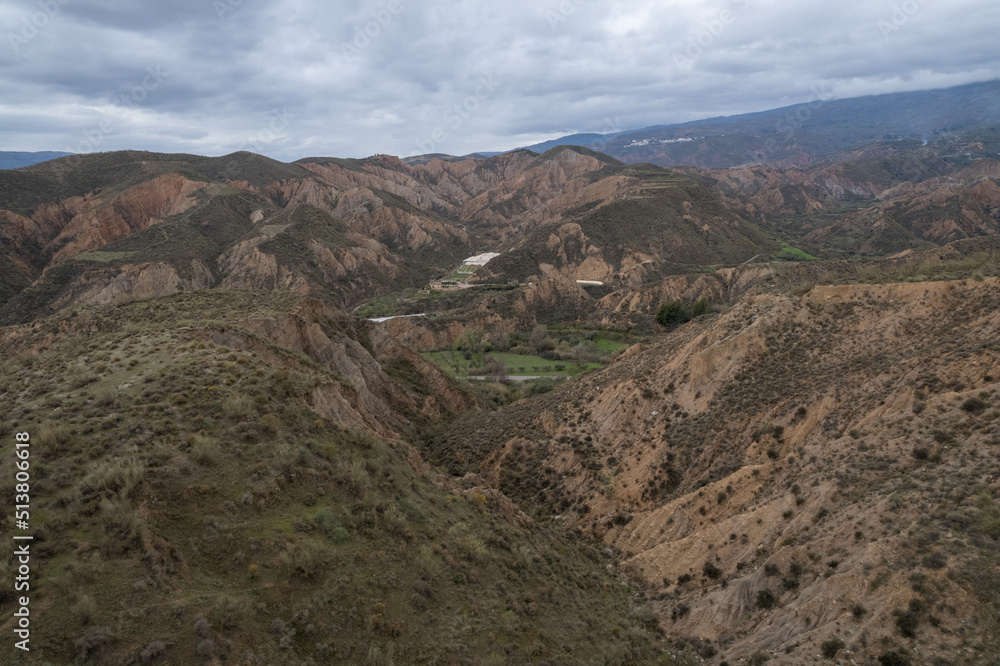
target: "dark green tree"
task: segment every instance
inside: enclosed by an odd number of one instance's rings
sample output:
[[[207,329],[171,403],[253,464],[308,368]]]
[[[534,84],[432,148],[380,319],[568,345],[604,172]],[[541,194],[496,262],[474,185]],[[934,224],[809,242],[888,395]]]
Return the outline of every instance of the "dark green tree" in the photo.
[[[688,310],[681,300],[678,299],[662,304],[656,314],[656,321],[660,324],[667,327],[673,327],[691,320],[691,316]]]

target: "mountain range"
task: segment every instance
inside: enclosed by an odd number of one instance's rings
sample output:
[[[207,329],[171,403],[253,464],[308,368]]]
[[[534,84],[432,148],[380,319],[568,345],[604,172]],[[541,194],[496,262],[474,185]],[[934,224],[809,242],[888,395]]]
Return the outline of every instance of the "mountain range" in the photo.
[[[301,159],[289,164],[244,151],[221,157],[127,151],[69,156],[0,173],[0,461],[13,469],[15,432],[31,435],[31,653],[24,657],[9,640],[0,645],[2,663],[685,664],[994,664],[1000,649],[1000,137],[991,117],[995,83],[946,91],[823,103],[763,160],[740,160],[787,111],[651,130],[647,138],[603,137],[605,151],[565,144],[491,155]],[[0,604],[12,632],[17,561],[11,549],[0,555]],[[18,490],[12,473],[0,481],[6,497]],[[904,101],[915,111],[884,123]]]

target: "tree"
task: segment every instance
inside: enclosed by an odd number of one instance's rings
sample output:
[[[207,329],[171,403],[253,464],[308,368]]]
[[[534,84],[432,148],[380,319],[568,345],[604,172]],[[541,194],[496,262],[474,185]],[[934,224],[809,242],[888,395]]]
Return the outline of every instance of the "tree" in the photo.
[[[489,380],[494,382],[499,383],[505,380],[507,376],[507,369],[504,360],[500,357],[487,355],[484,359],[484,371]]]
[[[530,342],[538,353],[553,349],[555,345],[554,341],[549,337],[547,327],[543,324],[538,324],[533,329],[530,336]]]
[[[483,337],[484,333],[482,329],[466,329],[456,340],[454,344],[454,348],[459,351],[468,352],[474,355],[481,354],[483,347]]]
[[[710,304],[708,298],[703,297],[694,304],[691,311],[691,318],[695,318],[708,313]]]
[[[655,317],[657,322],[662,325],[671,328],[689,321],[691,317],[689,312],[681,300],[677,299],[661,305]]]

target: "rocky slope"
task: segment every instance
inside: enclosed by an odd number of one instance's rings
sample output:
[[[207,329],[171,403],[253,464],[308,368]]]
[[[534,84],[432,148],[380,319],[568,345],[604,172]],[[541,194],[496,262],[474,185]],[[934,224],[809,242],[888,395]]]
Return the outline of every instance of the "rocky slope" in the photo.
[[[807,247],[836,252],[882,255],[932,244],[944,244],[957,239],[996,234],[1000,229],[1000,164],[995,159],[953,160],[936,148],[889,146],[865,149],[843,157],[835,163],[807,169],[776,169],[760,166],[711,172],[707,174],[720,186],[728,204],[770,230],[779,230],[799,240]],[[957,146],[952,149],[964,155],[967,146]]]
[[[723,314],[698,319],[646,345],[636,346],[611,366],[557,392],[460,425],[428,443],[428,452],[457,472],[474,471],[536,515],[545,515],[604,542],[617,556],[618,565],[644,579],[668,636],[710,642],[714,661],[770,657],[772,663],[816,663],[828,649],[863,664],[892,652],[907,653],[914,663],[990,663],[1000,648],[996,622],[1000,473],[1000,280],[981,281],[816,287],[800,297],[765,294],[748,297]]]

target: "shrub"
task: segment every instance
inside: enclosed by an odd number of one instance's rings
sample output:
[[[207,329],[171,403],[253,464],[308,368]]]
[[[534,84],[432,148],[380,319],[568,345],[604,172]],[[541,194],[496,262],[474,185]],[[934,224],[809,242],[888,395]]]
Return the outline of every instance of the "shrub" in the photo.
[[[104,498],[100,503],[101,517],[107,536],[105,543],[107,552],[126,552],[141,545],[145,530],[145,522],[129,501],[121,497],[116,497],[111,499]]]
[[[70,442],[72,438],[71,430],[66,424],[53,424],[44,426],[39,432],[37,437],[32,437],[32,443],[37,443],[46,449],[49,453],[57,451]]]
[[[907,655],[899,651],[893,651],[884,653],[878,657],[878,659],[880,666],[911,666],[911,662]]]
[[[971,397],[964,402],[961,406],[962,410],[972,413],[979,413],[985,410],[989,405],[983,400],[977,397]]]
[[[289,573],[304,579],[311,579],[317,576],[326,563],[327,553],[324,547],[312,541],[300,541],[285,553],[283,560]]]
[[[667,327],[673,327],[684,323],[690,320],[691,316],[682,301],[678,300],[674,300],[661,305],[655,316],[657,323]]]
[[[908,638],[914,638],[916,635],[916,630],[919,625],[919,618],[915,612],[911,610],[905,611],[895,611],[894,613],[896,626],[901,636]]]
[[[854,617],[859,619],[867,613],[867,609],[859,603],[856,603],[851,606],[850,610],[853,616]]]
[[[220,448],[215,440],[208,437],[199,436],[195,436],[191,449],[191,455],[194,460],[203,465],[210,466],[217,464],[221,452]]]
[[[845,647],[845,643],[841,639],[835,638],[823,642],[821,645],[821,652],[824,657],[828,659],[834,659],[838,653]]]
[[[153,641],[145,646],[139,655],[141,662],[145,665],[152,664],[166,649],[166,644],[162,641]]]
[[[250,397],[243,395],[235,395],[224,400],[222,405],[223,411],[228,418],[237,419],[249,415],[255,411],[255,405],[253,401]]]
[[[277,433],[280,425],[280,420],[273,414],[265,414],[259,418],[257,425],[261,432],[270,435]]]
[[[756,607],[763,610],[770,610],[775,606],[777,599],[773,593],[770,590],[766,589],[758,592],[756,599]]]
[[[706,561],[703,566],[702,573],[707,577],[711,579],[716,580],[720,578],[723,572],[710,561]]]
[[[122,497],[127,497],[133,493],[145,474],[146,466],[142,460],[134,457],[130,458],[120,458],[112,462],[101,462],[83,479],[82,490],[85,494],[94,493],[116,494]]]
[[[77,661],[82,663],[86,662],[105,644],[111,641],[113,637],[111,630],[106,626],[89,627],[83,634],[74,644],[77,651]]]
[[[929,449],[925,447],[915,447],[912,451],[912,455],[916,460],[921,461],[928,461],[930,454]]]
[[[97,607],[96,603],[92,597],[88,595],[81,595],[73,609],[74,614],[82,625],[88,625],[93,618],[97,611]]]
[[[708,313],[710,305],[708,298],[704,297],[696,302],[692,307],[691,313],[691,317],[694,318],[701,316]]]

